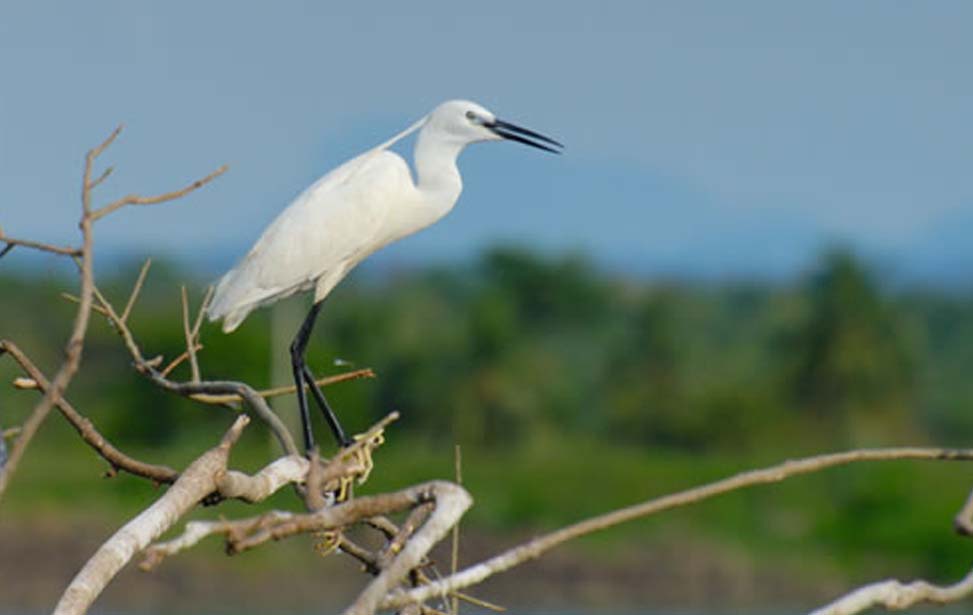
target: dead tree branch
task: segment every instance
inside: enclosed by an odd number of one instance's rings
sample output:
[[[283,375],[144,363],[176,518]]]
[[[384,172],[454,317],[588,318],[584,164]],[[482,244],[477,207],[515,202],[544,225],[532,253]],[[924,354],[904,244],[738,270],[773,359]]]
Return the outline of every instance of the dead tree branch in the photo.
[[[0,242],[7,244],[0,256],[6,255],[14,248],[19,246],[59,255],[70,256],[81,256],[81,249],[72,247],[58,246],[35,241],[14,238],[7,236],[0,232]]]
[[[59,402],[80,365],[85,338],[96,292],[93,269],[93,228],[94,222],[127,204],[148,204],[159,203],[179,198],[199,188],[226,171],[225,165],[205,178],[177,191],[150,198],[128,196],[96,210],[92,209],[92,191],[112,173],[110,167],[95,179],[91,178],[97,158],[116,140],[123,127],[119,126],[101,143],[86,153],[84,165],[81,190],[81,205],[82,213],[79,225],[82,242],[80,249],[66,248],[0,236],[0,240],[6,243],[3,254],[9,253],[13,246],[18,245],[69,256],[75,259],[79,270],[80,284],[78,296],[78,307],[70,335],[65,347],[65,358],[50,382],[43,387],[43,397],[33,409],[20,435],[12,444],[6,464],[0,470],[0,497],[1,499],[25,451],[37,430],[55,405],[67,414],[68,404]],[[93,438],[95,433],[92,426],[88,432]],[[87,419],[79,419],[76,428]],[[0,347],[0,355],[8,349]],[[102,444],[101,450],[108,451],[107,447]],[[43,377],[34,379],[40,384]]]
[[[586,520],[537,538],[440,580],[408,591],[396,590],[380,603],[382,608],[399,608],[411,602],[419,602],[479,583],[489,577],[536,558],[566,541],[614,526],[624,522],[692,504],[750,486],[775,483],[796,476],[820,471],[832,467],[867,461],[918,460],[973,461],[973,449],[903,448],[856,450],[787,461],[772,467],[744,472],[709,484],[653,499]]]
[[[365,378],[376,378],[375,372],[369,368],[363,368],[340,374],[318,378],[315,382],[318,386],[327,386],[347,381]],[[238,403],[244,400],[239,395],[230,394],[226,395],[197,395],[194,399],[211,404],[223,404]],[[295,385],[287,385],[263,390],[257,390],[256,394],[266,399],[295,393],[296,389]]]
[[[377,611],[387,595],[397,587],[410,571],[418,566],[433,547],[442,540],[472,504],[472,498],[461,486],[440,481],[430,484],[429,492],[424,496],[434,503],[434,510],[427,520],[405,545],[399,553],[392,561],[361,593],[352,605],[344,611],[344,615],[369,615]],[[411,602],[423,603],[423,599]]]
[[[121,322],[127,322],[133,308],[141,291],[152,263],[152,259],[147,259],[140,270],[125,306],[119,318]]]
[[[87,562],[68,586],[54,610],[54,615],[83,615],[110,581],[132,557],[169,528],[180,518],[218,487],[219,478],[225,473],[230,449],[239,438],[250,419],[243,414],[236,420],[219,445],[205,453],[190,465],[162,497],[115,533]]]
[[[110,464],[112,471],[124,471],[133,475],[147,478],[158,483],[173,483],[179,475],[176,471],[166,466],[146,463],[135,459],[121,452],[96,429],[92,422],[75,409],[62,395],[54,403],[65,418],[79,434],[85,442]],[[45,376],[17,346],[8,340],[0,340],[0,352],[6,352],[16,361],[31,380],[34,388],[42,392],[47,391],[50,386]]]
[[[2,498],[8,484],[34,434],[67,387],[80,365],[84,339],[89,321],[93,294],[93,273],[91,197],[92,186],[91,175],[94,162],[101,152],[114,141],[121,129],[119,126],[103,143],[86,154],[81,193],[82,211],[80,226],[82,237],[82,245],[80,253],[80,282],[79,306],[69,338],[65,348],[65,358],[39,403],[34,407],[22,433],[13,444],[6,464],[0,474],[0,498]]]
[[[811,615],[853,615],[875,607],[882,607],[888,610],[904,610],[922,603],[944,605],[956,602],[973,595],[973,570],[958,582],[948,586],[937,586],[921,580],[905,583],[895,580],[888,580],[866,585],[845,595],[834,602],[812,612]]]
[[[92,220],[96,221],[127,205],[154,205],[178,199],[204,186],[224,173],[228,170],[228,166],[224,165],[205,177],[195,181],[181,189],[158,195],[146,197],[133,194],[128,195],[106,205],[92,212]]]

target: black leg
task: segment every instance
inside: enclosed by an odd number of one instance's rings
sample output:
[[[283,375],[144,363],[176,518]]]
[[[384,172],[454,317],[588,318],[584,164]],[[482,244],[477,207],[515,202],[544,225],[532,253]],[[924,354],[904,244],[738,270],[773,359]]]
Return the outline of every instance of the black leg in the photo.
[[[301,416],[305,448],[309,452],[314,446],[314,440],[311,426],[306,394],[304,387],[305,383],[311,391],[315,401],[321,410],[339,445],[343,447],[351,443],[345,434],[322,392],[315,382],[313,375],[306,365],[304,355],[317,316],[322,305],[320,302],[313,305],[290,347],[293,373]]]
[[[319,386],[317,384],[313,375],[308,368],[305,364],[302,371],[306,382],[318,406],[321,410],[339,446],[343,448],[348,446],[354,442],[347,437],[338,420],[336,415],[331,408]]]
[[[320,309],[320,304],[314,304],[310,312],[299,329],[297,334],[290,347],[293,375],[302,424],[304,444],[306,453],[314,449],[314,440],[311,426],[306,393],[304,389],[304,355],[314,322]]]

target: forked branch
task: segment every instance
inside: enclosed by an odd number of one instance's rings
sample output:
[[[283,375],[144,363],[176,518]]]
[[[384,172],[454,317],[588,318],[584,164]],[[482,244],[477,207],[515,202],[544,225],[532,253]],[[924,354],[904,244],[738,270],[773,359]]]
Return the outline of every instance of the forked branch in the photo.
[[[75,577],[63,594],[54,611],[55,615],[83,615],[102,591],[130,559],[168,529],[180,518],[211,493],[217,489],[219,479],[225,472],[230,449],[239,438],[250,419],[242,414],[234,423],[218,446],[205,453],[190,465],[162,497],[120,529],[92,556]]]
[[[148,197],[134,194],[127,195],[98,209],[92,213],[92,221],[100,219],[127,205],[154,205],[178,199],[206,185],[227,171],[229,167],[224,165],[202,179],[196,180],[180,189],[162,194]]]
[[[96,292],[93,270],[93,226],[95,221],[127,204],[152,204],[179,198],[202,186],[226,171],[225,165],[205,178],[179,190],[156,197],[125,197],[96,210],[92,209],[92,193],[111,173],[111,167],[92,180],[94,166],[98,158],[116,139],[123,128],[119,125],[105,140],[86,153],[81,186],[81,248],[65,248],[42,243],[5,237],[0,232],[0,239],[5,245],[0,254],[6,254],[17,245],[68,256],[76,260],[79,269],[80,287],[77,300],[78,306],[69,338],[65,346],[65,359],[49,383],[41,376],[31,376],[39,384],[44,380],[42,399],[35,405],[20,434],[11,446],[7,461],[0,470],[0,497],[1,499],[24,453],[38,429],[54,406],[58,406],[67,416],[72,410],[63,399],[63,394],[80,366],[82,352]],[[78,428],[84,417],[72,422]],[[101,445],[101,451],[109,451],[108,447]],[[0,354],[10,349],[0,347]],[[92,436],[92,427],[86,430]],[[18,361],[23,366],[25,361]]]
[[[536,558],[569,540],[629,521],[692,504],[750,486],[775,483],[792,477],[852,463],[869,461],[922,460],[965,461],[973,460],[973,449],[902,448],[856,450],[787,461],[771,467],[741,473],[706,485],[648,500],[642,503],[607,513],[575,524],[537,538],[435,582],[410,590],[395,590],[381,602],[382,608],[399,608],[411,602],[419,602],[479,583],[489,577],[512,568],[526,561]]]

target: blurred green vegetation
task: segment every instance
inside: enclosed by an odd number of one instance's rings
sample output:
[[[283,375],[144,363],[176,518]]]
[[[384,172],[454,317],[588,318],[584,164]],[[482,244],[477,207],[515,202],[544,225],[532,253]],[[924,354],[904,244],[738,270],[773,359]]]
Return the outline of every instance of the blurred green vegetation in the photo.
[[[311,345],[310,363],[318,374],[337,373],[336,358],[376,370],[379,378],[340,384],[327,391],[347,427],[358,432],[394,408],[403,414],[375,459],[379,468],[363,491],[392,488],[453,474],[453,443],[463,445],[465,481],[477,500],[468,523],[497,531],[547,528],[783,458],[860,446],[920,444],[973,445],[973,382],[966,370],[973,360],[973,296],[918,289],[892,289],[848,251],[828,251],[809,274],[789,284],[647,281],[608,275],[578,255],[544,256],[514,247],[501,247],[466,265],[376,278],[352,276],[327,302]],[[859,466],[752,490],[622,528],[588,543],[662,539],[691,534],[751,550],[759,557],[794,555],[850,567],[878,559],[916,573],[956,575],[971,563],[969,545],[952,534],[950,522],[973,481],[973,468],[960,464],[893,463]],[[160,392],[136,375],[112,330],[98,317],[92,324],[83,367],[68,395],[117,445],[148,460],[181,466],[216,440],[230,421],[229,411],[200,405]],[[68,501],[73,510],[122,518],[155,496],[155,488],[135,479],[95,480],[105,466],[54,416],[39,435],[4,506],[4,515],[54,515]],[[75,307],[58,296],[77,284],[69,277],[26,275],[0,269],[0,336],[12,338],[48,372],[55,365]],[[286,357],[286,345],[303,315],[304,299],[292,299],[275,309],[255,312],[238,332],[226,337],[206,324],[201,358],[206,378],[244,380],[258,387],[271,386],[273,363]],[[131,322],[147,356],[175,357],[184,349],[177,287],[187,281],[198,302],[204,282],[165,264],[156,264]],[[254,426],[234,455],[235,466],[253,470],[276,452],[264,429]],[[0,389],[0,425],[17,424],[35,400],[35,393]],[[123,304],[138,265],[101,272],[105,292]],[[10,360],[0,362],[2,383],[19,374]],[[294,421],[293,398],[284,398],[277,408]],[[287,493],[267,506],[289,504]],[[272,327],[285,332],[272,341]]]

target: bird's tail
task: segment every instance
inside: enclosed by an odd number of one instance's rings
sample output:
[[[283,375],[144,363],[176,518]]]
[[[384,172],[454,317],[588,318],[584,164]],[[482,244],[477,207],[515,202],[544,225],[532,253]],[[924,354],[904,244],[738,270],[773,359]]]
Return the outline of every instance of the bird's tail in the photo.
[[[233,269],[223,276],[218,282],[211,302],[207,309],[208,320],[212,322],[223,319],[222,329],[225,334],[235,331],[253,308],[250,304],[240,304],[241,290],[236,282],[237,276],[237,270]]]

